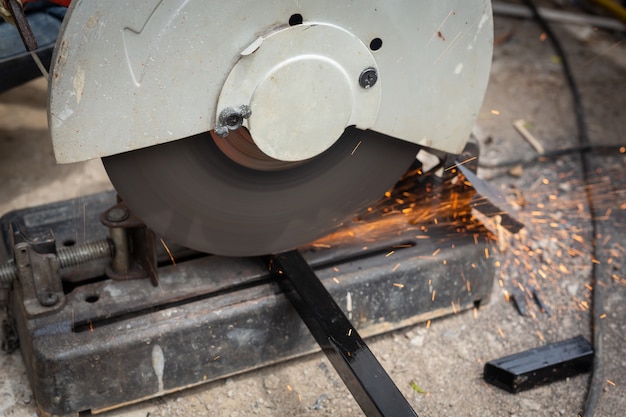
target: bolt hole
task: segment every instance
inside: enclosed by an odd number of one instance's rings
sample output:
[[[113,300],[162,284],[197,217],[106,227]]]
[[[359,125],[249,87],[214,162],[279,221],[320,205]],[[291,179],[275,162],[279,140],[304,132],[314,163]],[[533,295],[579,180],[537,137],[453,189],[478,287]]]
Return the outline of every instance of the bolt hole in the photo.
[[[96,294],[92,295],[90,295],[85,298],[85,301],[89,303],[94,303],[98,301],[99,300],[99,296]]]
[[[240,125],[242,121],[241,122],[241,117],[237,115],[229,115],[226,120],[226,124],[230,127],[234,127]]]
[[[292,26],[299,25],[303,23],[303,18],[301,14],[293,14],[289,19],[289,25]]]
[[[62,242],[63,246],[68,247],[74,246],[76,243],[76,241],[72,239],[67,239]]]
[[[376,51],[380,49],[381,48],[383,43],[382,39],[378,38],[375,38],[371,40],[370,44],[370,48],[372,51]]]

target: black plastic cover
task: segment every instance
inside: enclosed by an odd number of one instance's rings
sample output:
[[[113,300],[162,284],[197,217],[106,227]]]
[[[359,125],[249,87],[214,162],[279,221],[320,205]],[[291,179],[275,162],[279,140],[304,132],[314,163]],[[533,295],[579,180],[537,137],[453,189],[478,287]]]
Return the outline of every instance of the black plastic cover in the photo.
[[[533,349],[507,356],[487,363],[484,369],[484,377],[485,381],[510,392],[515,393],[582,373],[590,371],[593,361],[594,352],[592,347],[584,337],[578,336],[567,340],[557,342]]]

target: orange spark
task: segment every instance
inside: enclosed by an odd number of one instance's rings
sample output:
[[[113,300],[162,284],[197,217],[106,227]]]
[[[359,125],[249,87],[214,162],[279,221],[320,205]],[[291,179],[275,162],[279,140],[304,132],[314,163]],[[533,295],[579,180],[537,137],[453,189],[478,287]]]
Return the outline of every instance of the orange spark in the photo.
[[[171,261],[174,266],[176,266],[176,263],[172,253],[168,247],[162,237],[160,240],[160,241],[162,245],[165,249],[168,254]]]

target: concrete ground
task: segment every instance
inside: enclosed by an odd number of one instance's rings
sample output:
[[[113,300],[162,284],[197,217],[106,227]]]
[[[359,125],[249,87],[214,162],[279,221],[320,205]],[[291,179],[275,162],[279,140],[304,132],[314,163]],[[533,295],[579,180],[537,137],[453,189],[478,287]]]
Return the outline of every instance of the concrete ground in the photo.
[[[605,367],[597,416],[619,416],[626,408],[626,360],[623,347],[626,340],[626,208],[626,156],[618,151],[598,150],[588,155],[589,179],[585,184],[580,156],[575,153],[515,167],[487,168],[517,158],[533,158],[537,153],[511,125],[520,118],[546,150],[562,149],[578,145],[570,94],[553,51],[534,21],[495,17],[496,43],[490,85],[475,129],[482,146],[480,175],[502,190],[527,228],[518,235],[501,235],[495,255],[498,266],[491,302],[476,309],[372,338],[369,345],[420,416],[575,416],[582,412],[590,382],[589,373],[514,395],[488,385],[481,378],[485,362],[508,354],[581,335],[592,341],[591,321],[593,276],[602,290],[601,305]],[[322,354],[312,355],[110,412],[104,416],[241,416],[253,414],[264,416],[360,416],[359,408]],[[0,95],[0,213],[104,190],[110,187],[99,161],[67,166],[55,165],[45,123],[46,88],[42,79]],[[626,47],[621,36],[579,25],[553,24],[554,30],[565,46],[581,92],[592,144],[626,146]],[[0,415],[19,417],[35,415],[35,408],[20,355],[0,355]],[[508,298],[515,288],[528,288],[538,286],[552,314],[548,316],[531,302],[527,316],[521,316]],[[591,217],[596,221],[597,251],[593,256]],[[424,394],[411,388],[411,380],[420,385]],[[594,208],[593,217],[588,206],[590,197]]]

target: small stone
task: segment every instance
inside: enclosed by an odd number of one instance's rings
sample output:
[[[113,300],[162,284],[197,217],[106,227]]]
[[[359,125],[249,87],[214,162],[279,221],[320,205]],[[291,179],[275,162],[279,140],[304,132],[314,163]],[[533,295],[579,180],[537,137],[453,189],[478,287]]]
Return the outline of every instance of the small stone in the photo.
[[[533,400],[529,399],[521,399],[519,403],[522,409],[525,410],[538,411],[542,409],[541,404]]]
[[[577,283],[574,283],[567,285],[567,289],[568,293],[572,296],[575,296],[577,293],[579,286],[579,284]]]
[[[524,171],[523,166],[521,165],[516,165],[515,167],[511,168],[508,172],[509,175],[513,177],[518,178],[522,176]]]
[[[279,388],[280,381],[278,377],[272,374],[264,378],[263,382],[263,386],[268,390],[275,390]]]
[[[410,344],[414,346],[420,347],[423,346],[426,335],[424,334],[417,334],[417,335],[413,337],[410,341]]]

